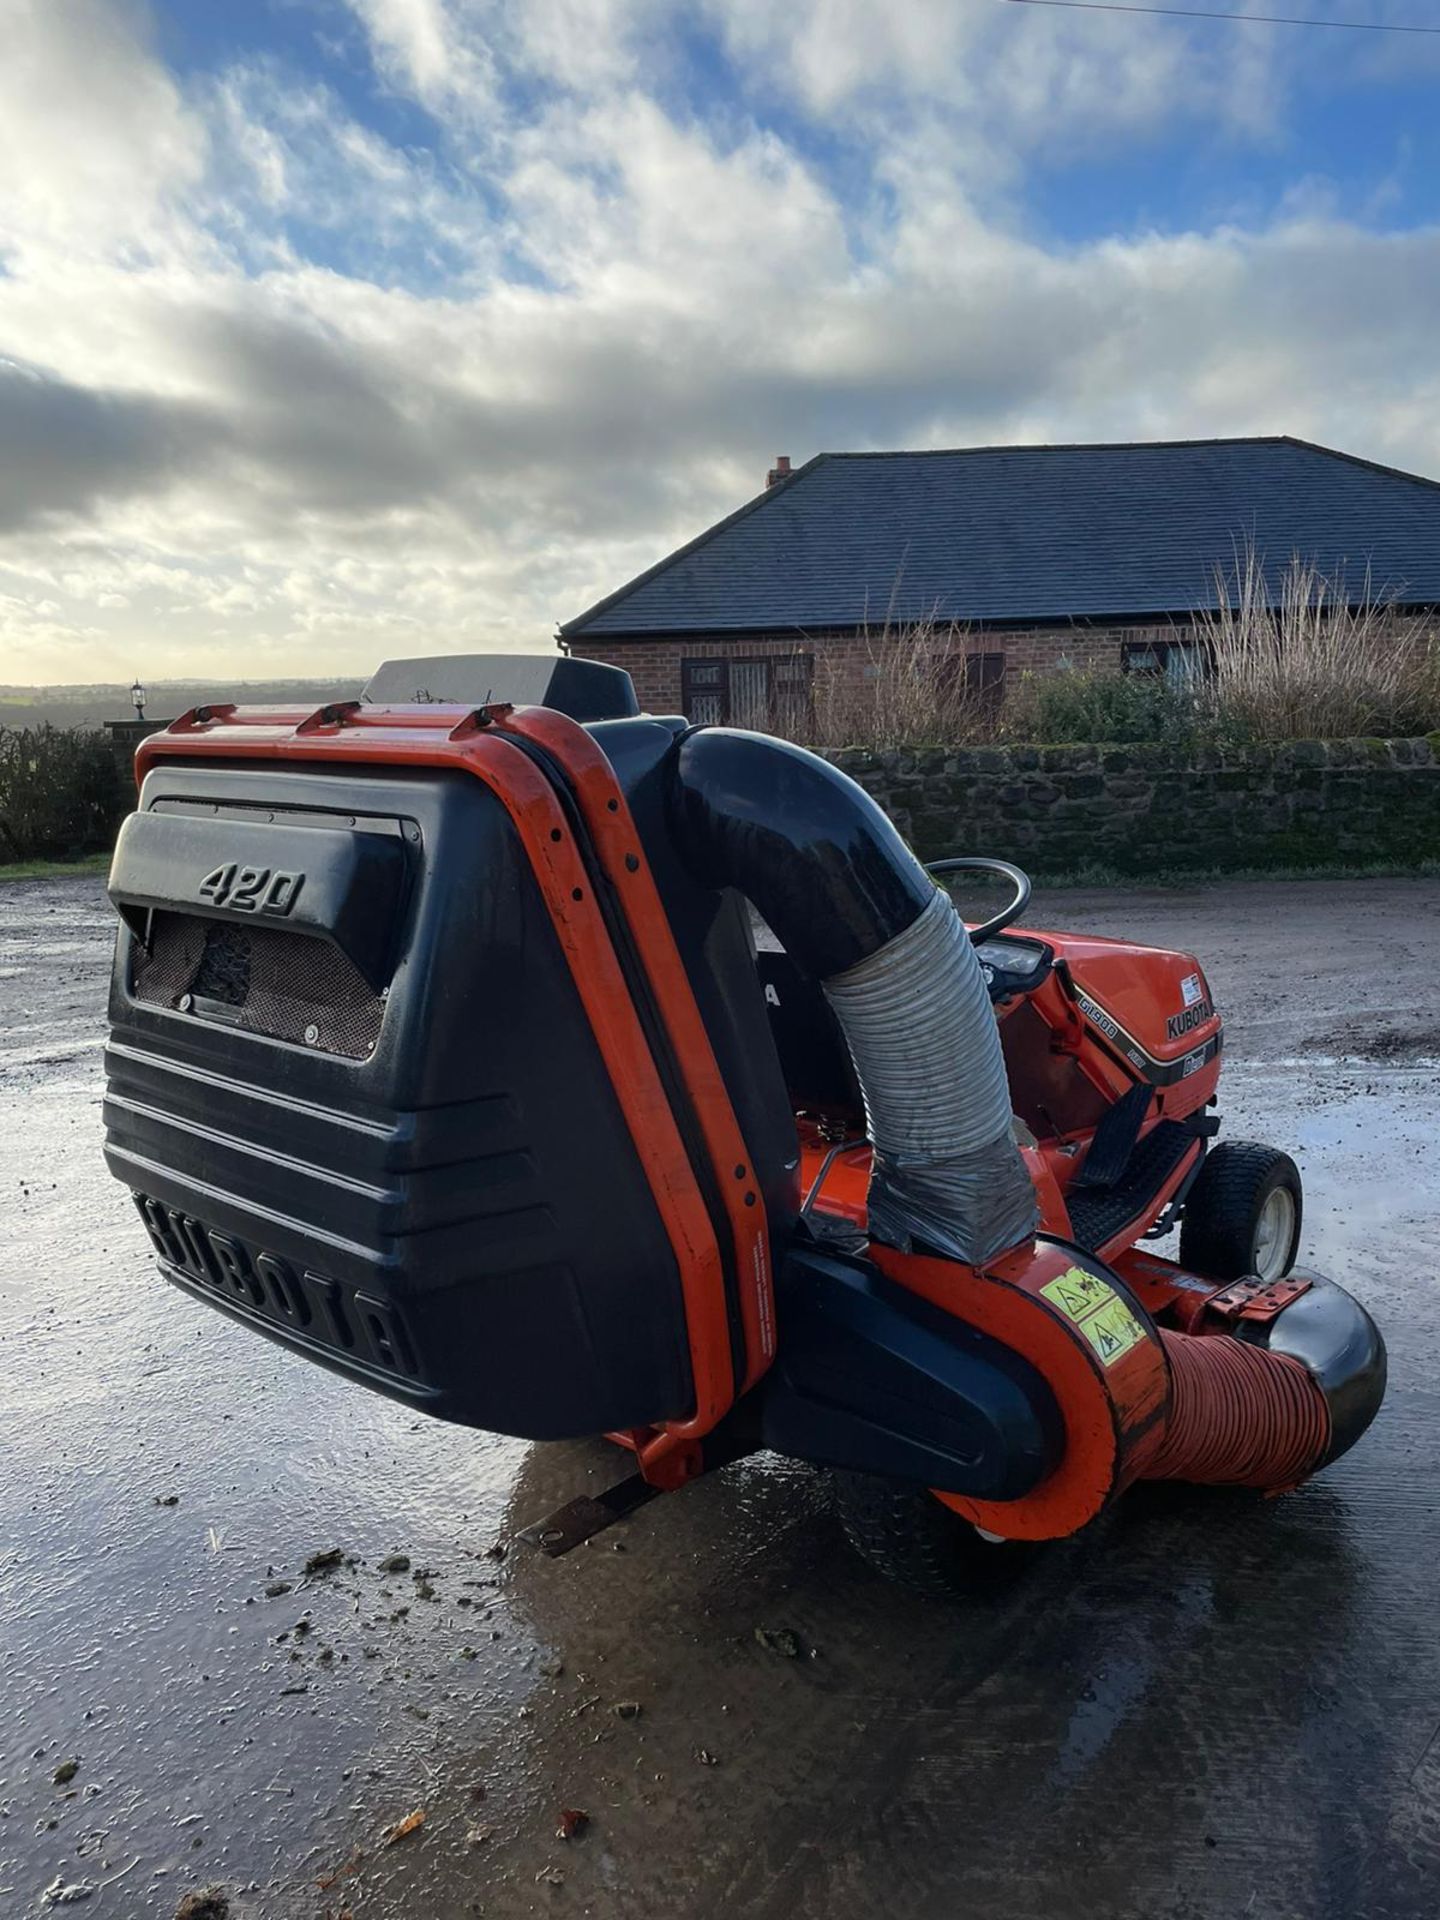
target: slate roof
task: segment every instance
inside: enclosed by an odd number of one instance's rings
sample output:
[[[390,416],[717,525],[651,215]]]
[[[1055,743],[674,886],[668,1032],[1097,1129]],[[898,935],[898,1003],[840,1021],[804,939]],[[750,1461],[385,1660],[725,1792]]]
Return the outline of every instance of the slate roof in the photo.
[[[1440,484],[1289,437],[1182,442],[1016,447],[889,453],[824,453],[560,629],[563,638],[846,627],[928,616],[991,624],[1185,614],[1215,602],[1214,567],[1230,567],[1248,539],[1264,559],[1272,590],[1294,552],[1360,591],[1368,565],[1374,593],[1411,605],[1440,604]]]

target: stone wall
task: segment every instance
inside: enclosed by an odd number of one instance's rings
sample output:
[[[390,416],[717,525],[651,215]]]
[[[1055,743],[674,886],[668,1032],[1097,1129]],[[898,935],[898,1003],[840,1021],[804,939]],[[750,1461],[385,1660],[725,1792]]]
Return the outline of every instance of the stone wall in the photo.
[[[1440,860],[1440,733],[1410,740],[1363,739],[1186,752],[1149,745],[995,747],[877,752],[849,748],[829,756],[872,793],[926,860],[970,852],[1011,858],[1037,875],[1075,872],[1093,863],[1128,874]]]
[[[118,762],[127,776],[132,776],[135,754],[142,740],[172,724],[169,719],[153,720],[128,719],[107,721],[103,723]]]

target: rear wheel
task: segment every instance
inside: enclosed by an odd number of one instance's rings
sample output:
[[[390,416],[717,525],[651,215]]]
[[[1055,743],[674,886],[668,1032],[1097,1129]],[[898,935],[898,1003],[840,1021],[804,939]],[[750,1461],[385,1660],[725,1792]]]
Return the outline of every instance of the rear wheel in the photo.
[[[1204,1276],[1228,1282],[1251,1274],[1271,1282],[1288,1274],[1298,1251],[1303,1214],[1302,1178],[1291,1156],[1260,1143],[1226,1140],[1211,1150],[1185,1203],[1180,1240],[1180,1264]]]
[[[1034,1550],[1029,1543],[995,1540],[979,1531],[921,1486],[871,1475],[837,1470],[830,1474],[836,1509],[850,1544],[876,1572],[928,1597],[955,1598],[996,1589],[1018,1576]]]

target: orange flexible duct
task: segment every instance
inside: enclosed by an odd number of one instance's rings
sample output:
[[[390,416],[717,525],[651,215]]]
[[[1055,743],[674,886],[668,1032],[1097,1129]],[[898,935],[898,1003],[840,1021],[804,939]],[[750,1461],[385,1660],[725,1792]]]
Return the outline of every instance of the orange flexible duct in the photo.
[[[1164,1438],[1142,1475],[1147,1479],[1233,1485],[1279,1492],[1298,1485],[1322,1463],[1331,1442],[1331,1414],[1319,1384],[1299,1361],[1223,1334],[1195,1336],[1164,1330],[1160,1332],[1171,1374],[1172,1410]]]

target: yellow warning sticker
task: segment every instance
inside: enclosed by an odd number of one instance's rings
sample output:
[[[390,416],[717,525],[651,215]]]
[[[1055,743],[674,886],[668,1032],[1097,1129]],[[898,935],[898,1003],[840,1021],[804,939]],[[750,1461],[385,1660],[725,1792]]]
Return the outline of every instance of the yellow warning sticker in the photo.
[[[1145,1328],[1122,1297],[1103,1278],[1074,1266],[1040,1288],[1045,1297],[1076,1323],[1106,1367],[1113,1364],[1145,1337]]]
[[[1041,1292],[1065,1314],[1077,1322],[1097,1308],[1117,1298],[1112,1287],[1100,1277],[1074,1266],[1042,1287]]]
[[[1115,1295],[1110,1304],[1099,1309],[1081,1322],[1080,1329],[1092,1345],[1106,1367],[1112,1365],[1144,1338],[1144,1329],[1126,1303]]]

